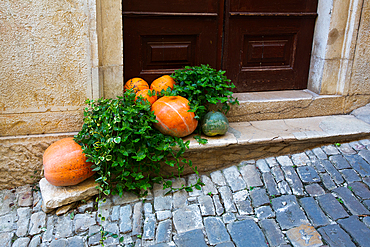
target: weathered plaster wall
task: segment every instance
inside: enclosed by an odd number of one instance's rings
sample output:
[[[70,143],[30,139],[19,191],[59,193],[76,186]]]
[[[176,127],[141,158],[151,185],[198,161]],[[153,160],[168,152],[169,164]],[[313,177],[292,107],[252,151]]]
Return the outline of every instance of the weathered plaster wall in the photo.
[[[0,136],[50,133],[76,131],[80,129],[82,122],[82,110],[84,106],[84,101],[92,96],[91,77],[91,68],[90,15],[88,3],[83,0],[62,0],[58,1],[36,0],[25,0],[19,1],[5,0],[0,2],[0,96]]]

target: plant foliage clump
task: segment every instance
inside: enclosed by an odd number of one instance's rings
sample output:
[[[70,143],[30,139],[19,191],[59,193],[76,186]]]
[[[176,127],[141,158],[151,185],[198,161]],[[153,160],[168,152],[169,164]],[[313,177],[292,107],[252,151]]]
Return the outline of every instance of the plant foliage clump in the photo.
[[[117,97],[117,99],[110,99],[88,100],[85,102],[90,106],[85,108],[84,115],[84,123],[82,129],[75,137],[75,141],[81,145],[88,161],[93,163],[92,167],[97,174],[98,189],[106,195],[115,194],[122,196],[123,191],[131,191],[138,192],[151,188],[153,182],[159,182],[164,179],[160,174],[161,162],[173,167],[177,167],[180,176],[182,172],[185,164],[192,166],[191,161],[182,158],[183,153],[189,146],[189,142],[185,142],[180,138],[165,135],[161,133],[153,127],[153,123],[157,122],[155,115],[150,109],[150,104],[146,101],[139,99],[135,102],[135,95],[131,89],[125,92],[123,97]],[[170,181],[164,186],[171,187]]]
[[[203,65],[199,66],[192,66],[194,67],[187,66],[183,69],[177,70],[171,75],[176,82],[175,86],[170,95],[177,95],[185,97],[189,100],[191,109],[195,114],[198,120],[203,118],[205,114],[209,112],[209,104],[214,105],[221,104],[222,107],[218,110],[226,114],[230,108],[230,104],[235,104],[239,103],[238,100],[233,98],[232,90],[235,86],[224,74],[226,72],[221,70],[217,71],[208,65]]]

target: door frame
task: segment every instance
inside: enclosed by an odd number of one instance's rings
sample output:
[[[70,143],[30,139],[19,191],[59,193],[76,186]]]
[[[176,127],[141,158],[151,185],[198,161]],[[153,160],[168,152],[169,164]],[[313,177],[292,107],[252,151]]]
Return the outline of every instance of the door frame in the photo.
[[[364,0],[345,0],[341,1],[327,0],[319,0],[318,5],[318,16],[315,27],[314,34],[314,39],[309,74],[308,84],[308,89],[317,94],[329,94],[346,95],[349,93],[351,77],[351,72],[357,40],[357,34],[360,27],[360,21]],[[122,5],[121,0],[113,0],[109,1],[97,0],[91,0],[92,6],[87,10],[91,19],[90,32],[90,41],[89,45],[92,52],[91,61],[91,82],[88,87],[89,94],[94,98],[105,97],[115,97],[119,91],[123,92],[123,87],[125,80],[123,73],[123,50],[122,46],[123,42],[122,25]],[[342,35],[332,44],[328,44],[332,41],[331,36],[335,30]]]

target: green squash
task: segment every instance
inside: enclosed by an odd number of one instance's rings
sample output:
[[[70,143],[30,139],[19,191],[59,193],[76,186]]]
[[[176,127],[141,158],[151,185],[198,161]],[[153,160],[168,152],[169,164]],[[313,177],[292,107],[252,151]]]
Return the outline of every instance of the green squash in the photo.
[[[203,119],[201,125],[202,130],[205,135],[210,136],[223,135],[227,132],[229,127],[229,123],[227,118],[223,113],[219,112],[211,111],[206,114]]]

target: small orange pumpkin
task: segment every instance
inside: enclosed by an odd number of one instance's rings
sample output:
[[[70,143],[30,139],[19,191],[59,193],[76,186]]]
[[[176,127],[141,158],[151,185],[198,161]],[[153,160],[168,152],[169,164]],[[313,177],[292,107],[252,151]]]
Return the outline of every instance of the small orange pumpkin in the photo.
[[[51,184],[55,186],[66,186],[75,185],[85,180],[90,177],[95,173],[91,167],[92,163],[86,161],[86,156],[82,153],[82,149],[80,145],[74,141],[72,137],[62,139],[50,145],[45,151],[43,156],[44,174],[47,181]]]
[[[189,102],[186,98],[179,96],[164,96],[153,103],[151,109],[154,113],[158,122],[154,124],[154,127],[158,129],[161,133],[177,137],[182,137],[186,136],[190,134],[197,128],[198,122],[195,118],[195,114],[187,111],[190,110]]]
[[[149,86],[147,82],[141,78],[136,78],[138,77],[128,80],[125,84],[124,89],[126,90],[133,89],[135,93],[141,90],[145,89],[149,89]]]
[[[141,96],[146,100],[150,102],[150,104],[152,104],[157,100],[157,96],[156,95],[152,96],[149,96],[149,93],[150,89],[144,89],[142,90],[137,92],[135,98],[136,101],[140,95]]]
[[[166,91],[169,86],[171,89],[171,91],[174,87],[175,82],[173,78],[171,76],[167,75],[163,75],[152,82],[150,86],[150,89],[155,90],[157,93],[158,94],[163,90],[165,90]]]

